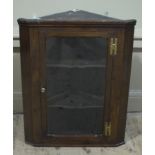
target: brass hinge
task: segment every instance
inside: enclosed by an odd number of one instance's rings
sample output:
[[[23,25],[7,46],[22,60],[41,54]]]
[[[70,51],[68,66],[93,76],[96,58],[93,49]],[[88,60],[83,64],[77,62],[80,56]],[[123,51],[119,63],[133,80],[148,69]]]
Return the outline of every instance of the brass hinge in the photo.
[[[104,131],[105,136],[110,136],[111,134],[111,122],[105,122]]]
[[[117,49],[118,39],[116,38],[111,38],[110,41],[110,55],[117,55]]]

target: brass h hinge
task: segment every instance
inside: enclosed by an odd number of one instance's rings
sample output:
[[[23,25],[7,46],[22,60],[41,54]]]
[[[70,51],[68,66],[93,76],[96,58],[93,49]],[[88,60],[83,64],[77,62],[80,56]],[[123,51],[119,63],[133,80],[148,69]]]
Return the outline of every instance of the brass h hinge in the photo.
[[[110,55],[117,55],[117,49],[118,39],[116,38],[111,38],[110,41]]]
[[[111,122],[105,122],[104,132],[105,136],[110,136],[111,134]]]

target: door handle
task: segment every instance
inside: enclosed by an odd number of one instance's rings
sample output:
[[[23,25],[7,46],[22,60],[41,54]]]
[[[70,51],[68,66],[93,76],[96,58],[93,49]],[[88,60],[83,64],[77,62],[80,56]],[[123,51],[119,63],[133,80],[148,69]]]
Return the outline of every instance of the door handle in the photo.
[[[45,93],[46,92],[46,88],[42,87],[41,89],[41,93]]]

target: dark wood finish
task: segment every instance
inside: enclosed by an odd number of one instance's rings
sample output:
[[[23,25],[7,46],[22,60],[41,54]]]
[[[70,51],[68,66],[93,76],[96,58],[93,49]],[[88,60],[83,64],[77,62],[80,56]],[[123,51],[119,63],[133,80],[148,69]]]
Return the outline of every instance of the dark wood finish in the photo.
[[[26,142],[30,143],[36,146],[117,146],[124,143],[124,139],[127,107],[130,77],[133,46],[133,40],[134,26],[136,22],[135,20],[124,21],[107,17],[97,16],[97,21],[94,14],[92,19],[89,12],[89,20],[79,20],[80,17],[75,20],[74,21],[72,16],[71,20],[61,21],[56,18],[63,19],[59,16],[48,16],[35,20],[19,19],[18,22],[20,26],[20,35],[21,55],[22,77],[23,100],[24,108],[24,115],[25,137]],[[109,136],[101,135],[103,136],[68,136],[64,135],[58,136],[50,136],[47,132],[47,108],[46,93],[41,93],[40,91],[41,87],[45,87],[46,83],[45,68],[45,39],[51,36],[65,36],[69,37],[74,36],[82,36],[93,37],[97,36],[106,37],[108,45],[107,56],[106,81],[105,96],[104,120],[103,126],[105,122],[111,122],[112,126],[112,134]],[[118,37],[118,50],[117,55],[109,55],[110,41],[111,37]],[[82,17],[84,13],[88,16],[87,12],[82,12]]]
[[[21,51],[21,69],[22,67],[21,73],[23,78],[22,79],[22,86],[23,92],[22,90],[23,100],[23,106],[24,118],[25,136],[25,140],[28,141],[33,141],[33,131],[32,133],[33,128],[32,106],[32,89],[31,91],[32,85],[32,71],[30,51],[29,33],[29,29],[27,27],[21,26],[20,29],[20,37]]]

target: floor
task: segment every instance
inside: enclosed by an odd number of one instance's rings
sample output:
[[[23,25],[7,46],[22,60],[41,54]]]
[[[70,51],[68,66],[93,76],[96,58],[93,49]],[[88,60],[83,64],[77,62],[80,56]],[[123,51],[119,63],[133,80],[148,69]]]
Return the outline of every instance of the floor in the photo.
[[[142,143],[142,139],[141,132],[142,134],[141,125],[142,124],[141,117],[141,113],[129,113],[128,115],[126,133],[126,139],[125,137],[126,144],[121,146],[112,148],[112,147],[65,147],[59,147],[61,148],[53,147],[34,147],[30,145],[26,144],[25,145],[24,138],[23,119],[23,115],[21,114],[15,114],[14,117],[14,155],[130,155],[140,155],[142,154],[141,147]]]

